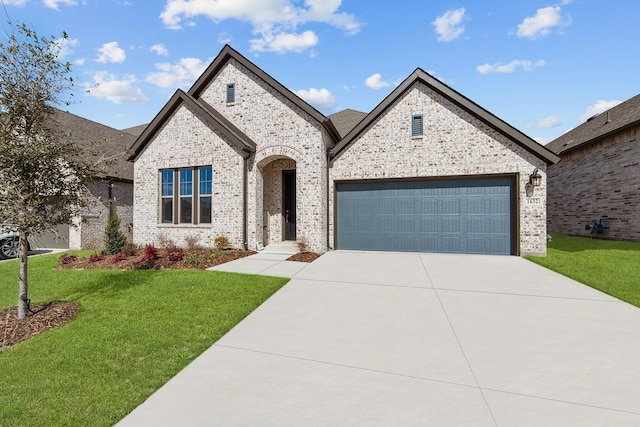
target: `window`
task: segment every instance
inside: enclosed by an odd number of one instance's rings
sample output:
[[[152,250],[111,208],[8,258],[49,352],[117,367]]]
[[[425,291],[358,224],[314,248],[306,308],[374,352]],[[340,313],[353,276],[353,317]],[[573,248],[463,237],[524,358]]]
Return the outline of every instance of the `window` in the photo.
[[[226,104],[230,104],[235,102],[235,83],[228,83],[226,89]]]
[[[174,172],[171,170],[166,170],[161,172],[161,223],[173,223],[173,206],[174,184]]]
[[[192,223],[193,213],[193,169],[181,169],[179,172],[179,223]]]
[[[423,116],[421,115],[413,115],[411,121],[411,135],[414,136],[422,136],[423,134]]]
[[[199,223],[211,223],[212,207],[212,167],[199,168]]]
[[[161,170],[160,222],[167,224],[186,224],[211,223],[212,219],[212,166],[204,167]]]

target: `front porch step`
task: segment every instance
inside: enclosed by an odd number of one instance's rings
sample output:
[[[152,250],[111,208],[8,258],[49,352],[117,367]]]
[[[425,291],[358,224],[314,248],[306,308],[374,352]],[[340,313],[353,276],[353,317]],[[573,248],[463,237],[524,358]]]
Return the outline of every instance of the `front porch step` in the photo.
[[[292,241],[293,242],[285,242],[274,244],[270,244],[264,247],[263,251],[259,251],[259,253],[288,254],[291,255],[298,253],[298,247],[297,243]]]

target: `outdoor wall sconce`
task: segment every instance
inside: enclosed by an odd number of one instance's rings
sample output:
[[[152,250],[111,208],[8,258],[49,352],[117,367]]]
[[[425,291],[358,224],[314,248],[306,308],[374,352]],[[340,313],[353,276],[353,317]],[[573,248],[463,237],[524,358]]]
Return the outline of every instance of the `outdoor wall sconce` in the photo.
[[[542,176],[539,173],[538,168],[535,168],[533,172],[530,176],[529,182],[533,187],[537,187],[541,185]]]

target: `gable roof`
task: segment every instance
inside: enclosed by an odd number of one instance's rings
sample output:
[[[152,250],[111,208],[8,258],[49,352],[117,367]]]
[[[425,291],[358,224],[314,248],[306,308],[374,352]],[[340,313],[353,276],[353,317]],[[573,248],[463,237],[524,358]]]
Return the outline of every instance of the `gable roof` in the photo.
[[[600,114],[589,119],[584,123],[571,130],[549,143],[546,147],[558,154],[565,154],[587,145],[594,143],[615,133],[621,132],[631,127],[640,125],[640,94]]]
[[[65,136],[69,138],[73,143],[84,145],[91,143],[98,144],[92,149],[98,152],[105,155],[109,158],[114,158],[113,162],[106,165],[98,176],[105,178],[115,178],[129,181],[133,180],[133,164],[127,161],[128,149],[135,139],[135,137],[125,132],[118,130],[61,110],[56,109],[53,115],[54,119]]]
[[[222,133],[233,145],[244,153],[256,152],[256,143],[212,107],[204,101],[195,99],[191,96],[183,91],[178,89],[167,103],[135,141],[131,147],[131,153],[129,160],[133,161],[144,149],[151,139],[167,120],[180,106],[184,104],[191,108],[202,120]]]
[[[419,82],[424,84],[451,102],[502,134],[539,158],[549,164],[557,163],[560,158],[546,148],[515,128],[505,122],[421,69],[418,68],[406,79],[344,137],[331,151],[332,158],[338,154],[361,134],[379,117],[386,112],[395,101],[412,88]]]
[[[128,134],[132,135],[137,138],[146,128],[148,126],[148,122],[147,124],[144,124],[128,128],[122,129],[122,132],[128,133]]]
[[[362,112],[350,109],[346,109],[328,116],[331,121],[339,132],[341,139],[345,136],[362,120],[367,116],[367,113]]]
[[[265,72],[227,44],[192,86],[187,93],[192,97],[198,99],[211,81],[228,62],[232,58],[249,70],[277,92],[279,93],[292,103],[309,115],[324,127],[335,142],[339,140],[340,136],[333,123],[328,118]]]

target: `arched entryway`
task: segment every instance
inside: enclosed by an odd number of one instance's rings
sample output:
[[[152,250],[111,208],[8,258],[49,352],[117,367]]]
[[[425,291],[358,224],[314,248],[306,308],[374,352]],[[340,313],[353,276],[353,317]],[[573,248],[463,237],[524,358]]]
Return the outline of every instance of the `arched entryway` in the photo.
[[[296,161],[286,156],[274,156],[264,161],[261,169],[262,181],[262,240],[265,246],[271,244],[280,243],[284,241],[295,241],[297,236],[297,218]]]

